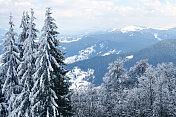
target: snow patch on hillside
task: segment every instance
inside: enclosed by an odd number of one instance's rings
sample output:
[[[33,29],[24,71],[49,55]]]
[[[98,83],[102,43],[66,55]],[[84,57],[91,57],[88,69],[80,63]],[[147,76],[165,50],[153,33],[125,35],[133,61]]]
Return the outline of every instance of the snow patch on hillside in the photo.
[[[97,45],[92,45],[94,46],[89,47],[84,50],[79,51],[79,55],[76,55],[66,58],[64,62],[68,64],[83,60],[88,59],[91,54],[97,51],[94,50],[94,47]]]
[[[154,36],[157,40],[161,41],[162,39],[157,36],[159,35],[155,33]]]
[[[78,67],[74,67],[73,69],[66,74],[70,79],[71,77],[70,81],[72,84],[70,88],[71,89],[79,89],[79,87],[85,86],[90,84],[91,83],[87,81],[94,78],[94,77],[93,73],[94,75],[94,70],[92,69],[88,69],[87,71],[83,71],[79,68]]]
[[[115,48],[114,50],[110,50],[110,51],[102,55],[103,56],[108,56],[106,55],[114,54],[116,52]]]
[[[120,50],[121,51],[117,51],[114,49],[115,50],[110,50],[110,51],[102,55],[102,56],[106,56],[112,54],[116,54],[114,53],[118,54],[122,51]]]
[[[126,56],[126,59],[131,59],[135,56],[133,55],[129,55],[131,56]]]

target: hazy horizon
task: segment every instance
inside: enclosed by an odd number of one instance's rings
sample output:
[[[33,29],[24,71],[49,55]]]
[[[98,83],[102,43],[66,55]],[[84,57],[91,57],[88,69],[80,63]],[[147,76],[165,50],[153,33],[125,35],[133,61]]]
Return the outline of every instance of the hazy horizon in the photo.
[[[148,27],[155,28],[165,28],[176,27],[176,1],[172,0],[133,0],[135,1],[127,0],[76,0],[73,2],[70,0],[27,0],[29,1],[21,0],[0,0],[0,27],[4,28],[8,28],[8,24],[9,14],[12,13],[16,30],[19,30],[19,26],[20,24],[23,11],[27,11],[30,12],[30,8],[33,8],[35,13],[37,28],[40,30],[44,23],[45,11],[47,7],[52,7],[53,16],[55,20],[61,34],[70,34],[97,31],[101,31],[113,28],[122,28],[126,26],[132,25]]]

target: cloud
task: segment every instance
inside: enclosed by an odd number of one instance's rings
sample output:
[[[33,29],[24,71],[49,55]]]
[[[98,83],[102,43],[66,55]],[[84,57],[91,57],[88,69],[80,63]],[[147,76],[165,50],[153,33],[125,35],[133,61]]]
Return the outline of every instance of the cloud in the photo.
[[[21,6],[31,6],[31,3],[26,1],[22,2],[14,2],[14,5],[18,7]]]
[[[176,16],[176,1],[172,0],[165,0],[164,2],[160,0],[132,0],[134,1],[128,0],[73,0],[75,1],[69,0],[27,0],[29,1],[23,0],[0,0],[0,15],[1,17],[0,22],[0,26],[7,27],[7,19],[10,12],[12,12],[14,16],[14,20],[18,27],[21,17],[23,11],[26,11],[32,8],[34,9],[36,18],[37,18],[37,24],[40,29],[43,24],[44,16],[46,7],[53,7],[53,15],[61,31],[66,32],[70,32],[76,30],[100,29],[104,29],[116,27],[122,27],[128,25],[140,25],[154,27],[176,26],[175,24]]]

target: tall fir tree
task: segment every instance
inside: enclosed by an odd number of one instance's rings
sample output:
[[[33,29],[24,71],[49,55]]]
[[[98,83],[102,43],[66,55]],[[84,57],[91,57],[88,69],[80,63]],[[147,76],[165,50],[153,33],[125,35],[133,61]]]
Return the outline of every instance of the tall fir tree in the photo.
[[[156,95],[155,96],[154,108],[155,112],[155,116],[164,117],[172,117],[176,116],[176,69],[173,64],[174,63],[161,63],[163,64],[158,64],[156,69],[157,75],[155,84],[155,88],[154,90]]]
[[[2,68],[1,66],[2,72],[2,77],[4,81],[4,83],[2,91],[5,97],[5,100],[7,105],[8,117],[15,117],[14,112],[16,108],[16,104],[15,106],[14,101],[16,100],[16,96],[19,94],[21,87],[19,84],[19,79],[17,75],[17,68],[19,64],[19,50],[18,46],[15,42],[15,36],[17,35],[14,31],[14,25],[12,20],[12,16],[10,16],[10,22],[9,20],[10,27],[8,32],[6,33],[7,39],[4,41],[3,46],[4,53],[2,59]]]
[[[104,97],[105,102],[104,104],[106,107],[106,116],[122,116],[123,114],[123,102],[125,101],[123,97],[123,91],[125,87],[126,83],[125,81],[128,79],[128,73],[126,69],[123,66],[125,60],[121,59],[117,59],[117,60],[110,64],[108,68],[109,71],[106,73],[104,79],[103,77],[104,84],[103,88],[104,92],[105,99]]]
[[[5,100],[4,96],[2,92],[2,84],[3,86],[2,78],[0,78],[0,117],[6,117],[7,115],[6,116],[7,113]]]
[[[154,90],[156,86],[156,72],[155,68],[154,68],[151,66],[149,66],[146,70],[144,74],[145,75],[143,75],[138,79],[139,83],[138,85],[140,89],[138,93],[139,95],[140,93],[140,102],[141,104],[139,105],[144,105],[146,106],[141,106],[140,109],[141,111],[142,109],[141,114],[142,116],[151,117],[154,115],[154,109],[153,109],[155,97],[156,93],[155,95]]]
[[[28,37],[28,33],[27,32],[29,28],[30,19],[30,15],[29,17],[28,12],[23,12],[22,20],[21,21],[20,28],[22,28],[22,32],[21,33],[19,36],[18,40],[20,41],[18,42],[22,42],[21,43],[25,41],[25,39],[29,38]]]
[[[144,76],[144,74],[149,66],[150,66],[147,59],[142,59],[144,60],[137,61],[135,65],[132,67],[131,67],[129,71],[131,79],[135,84],[138,89],[138,78],[140,78],[143,74]]]
[[[139,86],[138,87],[139,81],[138,82],[139,78],[143,76],[148,68],[152,66],[149,64],[147,59],[142,59],[144,60],[137,61],[135,65],[134,66],[130,68],[129,72],[130,76],[131,79],[129,80],[133,83],[132,84],[133,89],[131,89],[128,96],[128,100],[130,103],[129,109],[130,108],[131,108],[130,111],[132,113],[134,113],[132,115],[137,117],[140,116],[141,113],[143,108],[142,107],[140,100],[141,101],[140,93],[141,94]],[[132,97],[133,96],[135,97]]]
[[[51,16],[51,9],[47,7],[45,23],[43,29],[42,28],[43,33],[41,36],[41,42],[40,40],[39,50],[37,54],[38,55],[36,61],[36,71],[34,75],[34,79],[36,80],[33,88],[32,91],[33,92],[32,97],[33,106],[32,111],[32,115],[35,117],[52,117],[69,116],[70,112],[70,101],[68,97],[67,96],[69,92],[69,85],[68,80],[69,80],[66,76],[67,70],[63,67],[64,63],[63,61],[64,59],[64,55],[61,51],[56,48],[58,45],[58,41],[56,38],[58,32],[56,31],[57,27],[55,23],[54,24],[54,20]]]
[[[38,30],[34,27],[36,26],[34,22],[35,18],[33,9],[31,9],[31,13],[30,22],[28,24],[28,30],[26,31],[28,36],[27,37],[22,44],[23,55],[21,64],[19,65],[18,70],[18,76],[20,76],[21,84],[23,87],[23,89],[19,96],[18,95],[17,101],[22,103],[19,106],[18,104],[18,109],[16,113],[18,113],[18,117],[19,116],[31,117],[31,111],[30,113],[31,107],[31,102],[30,98],[31,90],[33,86],[34,82],[32,75],[34,74],[35,70],[35,57],[36,49],[34,40],[37,38],[37,34]]]
[[[110,64],[108,68],[109,71],[106,73],[104,79],[103,77],[104,84],[106,88],[112,90],[116,90],[116,91],[120,90],[124,88],[125,82],[128,78],[128,74],[126,69],[123,66],[123,65],[125,61],[126,60],[121,59],[117,59],[117,60]]]
[[[29,17],[28,12],[23,12],[23,15],[21,21],[20,27],[22,30],[22,31],[19,36],[18,38],[19,44],[20,58],[24,57],[23,56],[23,53],[24,51],[22,47],[23,43],[28,37],[28,33],[27,32],[29,28],[29,24],[30,20],[29,22],[30,18],[30,15]]]

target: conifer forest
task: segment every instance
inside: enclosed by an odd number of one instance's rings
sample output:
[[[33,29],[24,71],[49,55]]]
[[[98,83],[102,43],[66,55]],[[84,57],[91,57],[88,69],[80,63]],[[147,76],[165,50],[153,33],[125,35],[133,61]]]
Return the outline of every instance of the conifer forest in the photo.
[[[120,29],[115,29],[108,31],[92,33],[88,33],[79,37],[64,37],[60,31],[60,27],[54,15],[55,9],[48,7],[45,12],[43,22],[41,22],[42,28],[40,31],[37,27],[38,12],[31,8],[30,10],[24,11],[21,17],[19,26],[15,24],[15,15],[11,14],[6,20],[8,27],[3,36],[0,40],[3,40],[0,46],[0,52],[2,47],[2,52],[0,56],[0,117],[176,117],[176,40],[176,29],[160,30],[156,29],[133,26]],[[16,30],[18,26],[20,30]]]

